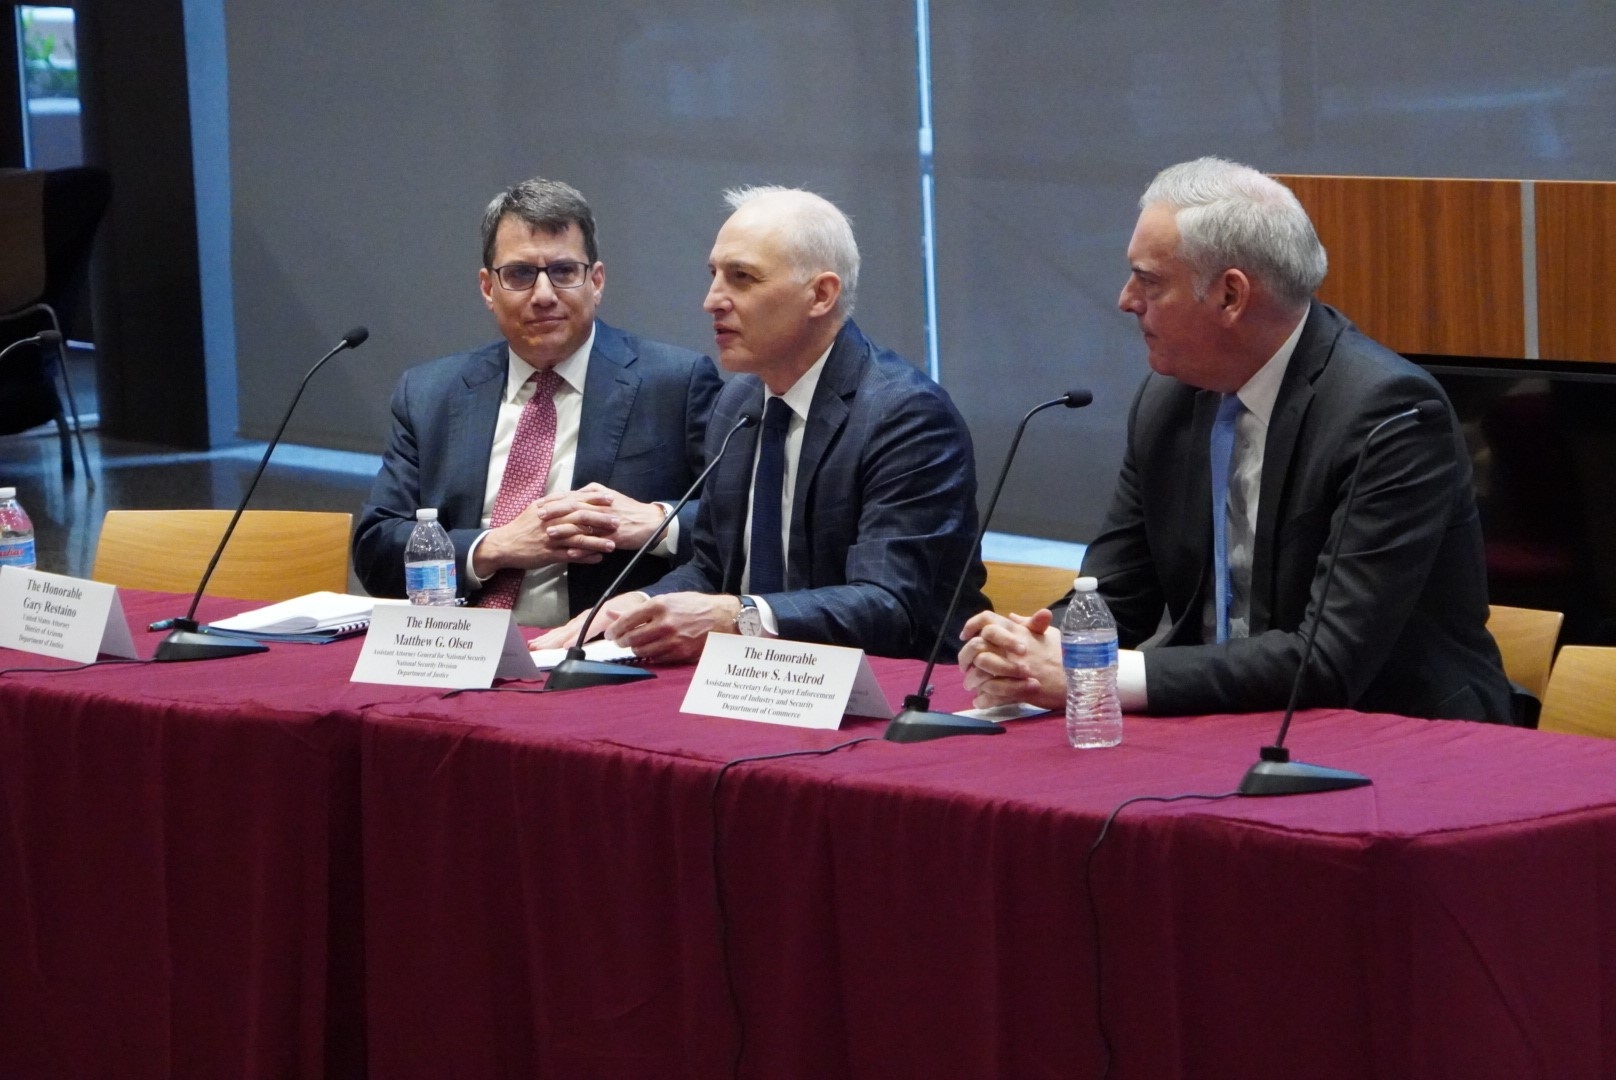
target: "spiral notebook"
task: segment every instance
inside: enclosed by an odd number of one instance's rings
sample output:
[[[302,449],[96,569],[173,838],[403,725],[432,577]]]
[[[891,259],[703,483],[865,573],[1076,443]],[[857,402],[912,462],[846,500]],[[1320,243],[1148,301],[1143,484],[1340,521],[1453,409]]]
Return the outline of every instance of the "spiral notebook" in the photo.
[[[317,643],[336,640],[363,632],[368,628],[373,607],[379,601],[369,597],[323,591],[308,594],[211,623],[204,632],[274,641]]]

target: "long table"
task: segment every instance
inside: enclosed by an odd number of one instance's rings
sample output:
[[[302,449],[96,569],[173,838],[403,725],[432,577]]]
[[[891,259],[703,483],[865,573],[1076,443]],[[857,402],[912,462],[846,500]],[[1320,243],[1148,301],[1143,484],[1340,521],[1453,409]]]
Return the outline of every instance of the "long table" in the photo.
[[[357,641],[215,662],[0,677],[0,1076],[48,1076],[1063,1077],[1098,1075],[1110,1040],[1114,1077],[1599,1077],[1616,1058],[1616,744],[1579,737],[1333,711],[1301,713],[1288,740],[1299,757],[1370,774],[1373,787],[1314,796],[1136,804],[1122,811],[1089,862],[1105,817],[1134,795],[1227,794],[1275,729],[1274,715],[1130,719],[1121,748],[1073,752],[1056,717],[1013,722],[1004,736],[886,744],[875,721],[815,732],[679,714],[689,669],[667,669],[655,681],[553,695],[432,691],[347,684]],[[919,664],[873,662],[892,699],[912,689]],[[172,597],[126,595],[132,623],[171,613]],[[964,703],[956,676],[940,671],[939,707]],[[729,762],[796,750],[831,750],[820,756]],[[0,666],[33,662],[0,650]]]

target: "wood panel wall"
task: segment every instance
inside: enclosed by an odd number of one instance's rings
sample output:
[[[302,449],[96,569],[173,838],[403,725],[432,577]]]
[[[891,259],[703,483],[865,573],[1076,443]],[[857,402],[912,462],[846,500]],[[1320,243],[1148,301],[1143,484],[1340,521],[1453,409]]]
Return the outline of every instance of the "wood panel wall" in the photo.
[[[1616,363],[1616,183],[1282,175],[1309,213],[1330,257],[1330,271],[1318,295],[1350,316],[1365,332],[1403,354]]]

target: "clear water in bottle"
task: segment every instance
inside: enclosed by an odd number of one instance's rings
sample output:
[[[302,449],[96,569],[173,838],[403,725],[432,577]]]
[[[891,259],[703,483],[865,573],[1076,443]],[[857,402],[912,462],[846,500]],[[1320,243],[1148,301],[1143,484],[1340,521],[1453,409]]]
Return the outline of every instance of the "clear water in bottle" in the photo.
[[[1114,619],[1097,591],[1096,578],[1078,578],[1062,627],[1062,653],[1067,685],[1066,720],[1068,741],[1072,747],[1082,749],[1115,746],[1122,740],[1122,716],[1116,683],[1117,661],[1117,633]]]
[[[454,546],[448,535],[438,522],[436,508],[421,508],[416,513],[417,520],[406,546],[405,561],[406,590],[412,604],[426,606],[451,606],[455,604],[457,585]]]
[[[30,518],[16,498],[15,487],[2,487],[0,491],[0,565],[14,566],[20,569],[34,569],[36,565],[34,531]]]

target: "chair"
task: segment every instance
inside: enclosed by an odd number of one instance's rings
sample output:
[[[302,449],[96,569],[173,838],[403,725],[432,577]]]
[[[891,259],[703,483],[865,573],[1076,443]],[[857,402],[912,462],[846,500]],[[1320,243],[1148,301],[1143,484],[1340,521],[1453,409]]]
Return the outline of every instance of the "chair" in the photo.
[[[1539,730],[1553,731],[1616,738],[1616,647],[1568,645],[1561,649],[1550,676],[1539,723]]]
[[[1507,677],[1542,701],[1547,690],[1555,649],[1564,617],[1562,612],[1492,605],[1486,626],[1498,645]]]
[[[1001,614],[1013,613],[1028,615],[1054,602],[1070,591],[1078,572],[1071,569],[1032,564],[986,561],[987,577],[984,590],[994,611]]]
[[[331,512],[248,511],[243,514],[207,586],[209,595],[264,601],[280,601],[316,591],[347,592],[352,514]],[[121,587],[189,593],[195,590],[233,512],[226,510],[182,510],[126,511],[107,511],[97,545],[92,579]]]
[[[45,329],[66,337],[76,324],[80,294],[96,231],[110,198],[110,181],[106,171],[88,166],[48,171],[0,170],[0,265],[0,347],[28,339]],[[54,420],[61,443],[63,476],[74,475],[67,417],[70,413],[88,483],[94,489],[72,389],[63,362],[62,347],[27,346],[14,351],[0,367],[0,434],[13,434]],[[68,413],[64,413],[56,380],[67,397]]]

